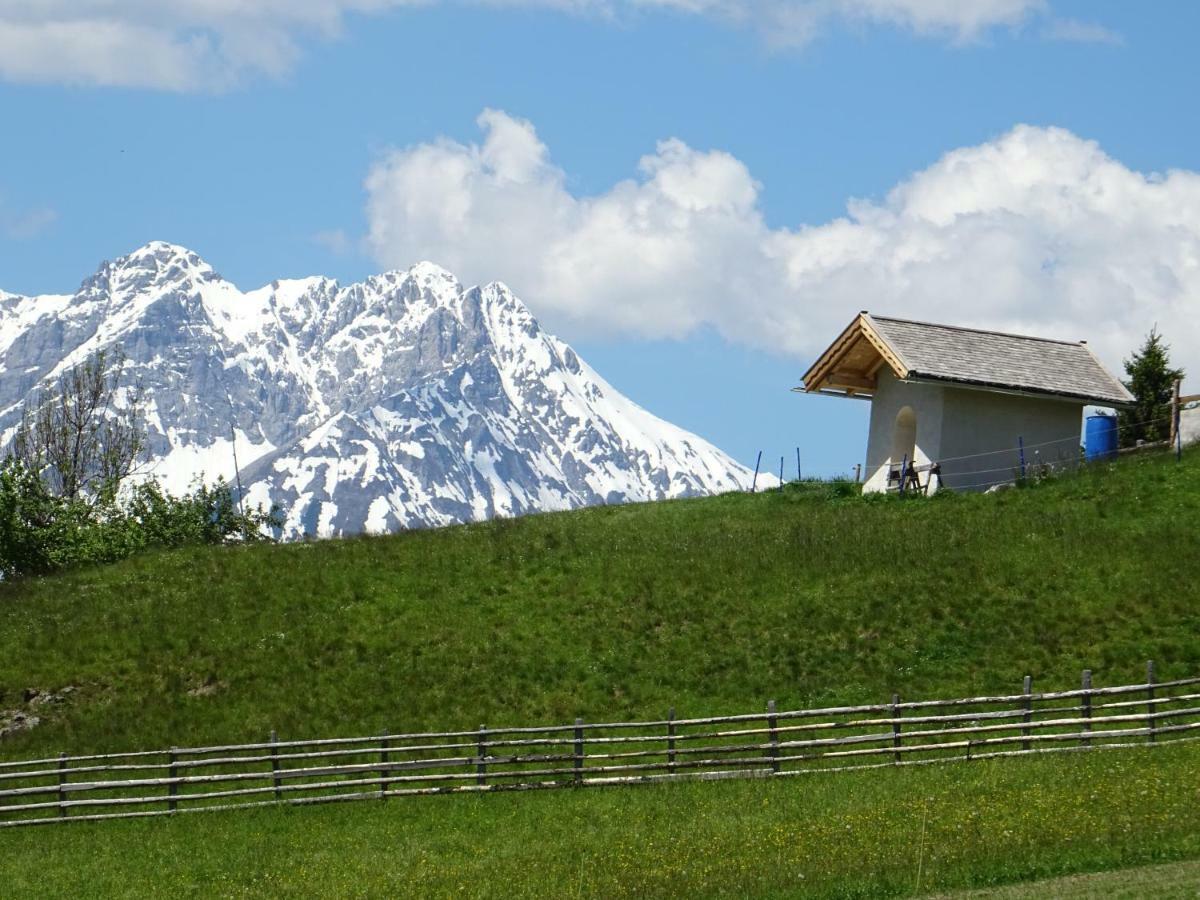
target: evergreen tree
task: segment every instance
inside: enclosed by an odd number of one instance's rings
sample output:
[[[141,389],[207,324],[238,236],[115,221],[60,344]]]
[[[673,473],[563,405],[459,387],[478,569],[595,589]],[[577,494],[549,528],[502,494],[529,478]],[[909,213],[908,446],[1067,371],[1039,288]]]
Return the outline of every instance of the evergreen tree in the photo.
[[[1128,379],[1122,382],[1135,398],[1134,406],[1119,413],[1118,420],[1121,447],[1135,446],[1138,440],[1152,442],[1169,440],[1171,427],[1170,419],[1171,403],[1175,382],[1183,377],[1183,370],[1170,367],[1169,347],[1154,327],[1148,334],[1141,348],[1123,362]]]

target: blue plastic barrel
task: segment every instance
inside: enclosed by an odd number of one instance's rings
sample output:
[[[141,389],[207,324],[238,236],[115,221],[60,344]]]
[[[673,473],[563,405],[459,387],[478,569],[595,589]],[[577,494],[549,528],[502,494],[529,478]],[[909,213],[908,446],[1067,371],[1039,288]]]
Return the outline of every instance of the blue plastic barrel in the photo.
[[[1118,444],[1117,416],[1096,414],[1088,416],[1086,420],[1085,437],[1085,456],[1088,461],[1116,459]]]

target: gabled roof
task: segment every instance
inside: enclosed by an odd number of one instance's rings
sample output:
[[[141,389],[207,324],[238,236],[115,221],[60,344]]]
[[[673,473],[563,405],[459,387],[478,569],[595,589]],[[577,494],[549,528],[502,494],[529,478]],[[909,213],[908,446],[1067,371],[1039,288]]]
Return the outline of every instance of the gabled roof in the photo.
[[[870,397],[876,390],[878,371],[886,364],[900,380],[944,382],[970,388],[1060,397],[1101,405],[1122,406],[1134,400],[1122,384],[1106,370],[1084,342],[1070,342],[870,315],[864,310],[842,333],[803,376],[804,391]]]

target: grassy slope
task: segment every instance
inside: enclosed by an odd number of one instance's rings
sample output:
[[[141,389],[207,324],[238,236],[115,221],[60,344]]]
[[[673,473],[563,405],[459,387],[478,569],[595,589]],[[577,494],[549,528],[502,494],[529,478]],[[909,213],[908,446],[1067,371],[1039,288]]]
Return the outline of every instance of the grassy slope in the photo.
[[[1200,856],[1200,802],[1195,774],[1200,763],[1200,744],[1191,743],[1157,748],[805,777],[767,782],[729,782],[485,796],[428,798],[299,809],[263,810],[0,832],[0,881],[7,896],[67,897],[94,896],[631,897],[896,897]]]
[[[1045,686],[1069,685],[1090,664],[1100,683],[1139,678],[1144,658],[1157,658],[1164,676],[1200,671],[1200,638],[1195,629],[1195,543],[1191,529],[1200,511],[1200,456],[1179,465],[1148,458],[1024,492],[923,502],[862,502],[811,486],[781,494],[595,510],[372,540],[162,554],[73,575],[0,587],[0,709],[20,706],[22,689],[82,688],[61,706],[36,708],[46,724],[0,743],[0,755],[145,747],[258,737],[273,726],[290,736],[590,717],[745,710],[772,696],[788,705],[877,699],[896,689],[911,697],[1013,688],[1028,670]],[[525,895],[902,896],[921,890],[946,890],[1200,856],[1200,743],[1174,747],[750,782],[453,798],[0,832],[0,881],[11,895],[459,894]]]
[[[785,706],[882,699],[894,689],[911,698],[1016,688],[1027,671],[1045,688],[1074,686],[1082,666],[1093,667],[1098,685],[1139,678],[1146,658],[1158,659],[1163,677],[1200,672],[1200,635],[1195,628],[1195,522],[1200,520],[1200,455],[1177,464],[1164,458],[1137,460],[1030,490],[910,502],[833,499],[825,485],[763,495],[596,509],[383,538],[158,554],[61,577],[0,586],[0,709],[19,707],[23,689],[81,688],[65,705],[38,709],[46,724],[0,742],[0,755],[154,747],[261,738],[272,727],[286,737],[371,733],[387,729],[555,722],[575,717],[656,716],[674,704],[682,715],[754,710],[771,697]]]
[[[994,888],[971,890],[943,896],[942,900],[1035,900],[1046,897],[1053,897],[1057,900],[1139,900],[1151,896],[1159,900],[1194,900],[1200,893],[1200,860],[1182,861],[1093,874],[1068,876]]]

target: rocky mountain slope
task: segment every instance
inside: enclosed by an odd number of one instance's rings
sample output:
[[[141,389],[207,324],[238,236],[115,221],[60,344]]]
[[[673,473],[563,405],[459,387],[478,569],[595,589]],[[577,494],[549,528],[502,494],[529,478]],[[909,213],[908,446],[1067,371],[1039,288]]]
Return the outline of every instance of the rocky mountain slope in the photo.
[[[427,262],[345,286],[324,277],[280,281],[243,293],[185,247],[156,242],[100,267],[74,294],[25,297],[0,292],[0,443],[9,440],[25,403],[37,386],[99,348],[120,345],[129,361],[126,379],[140,379],[145,391],[153,474],[177,492],[198,477],[235,479],[235,455],[248,502],[280,505],[288,538],[388,531],[599,504],[708,494],[745,488],[751,473],[712,445],[647,413],[612,388],[567,345],[543,330],[522,302],[500,283],[466,289],[451,274]]]

